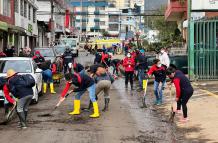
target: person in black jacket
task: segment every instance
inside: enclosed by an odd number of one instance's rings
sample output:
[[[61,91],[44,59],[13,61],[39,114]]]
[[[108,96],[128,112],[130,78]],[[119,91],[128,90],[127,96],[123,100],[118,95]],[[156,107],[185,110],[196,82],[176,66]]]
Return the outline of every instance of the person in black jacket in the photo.
[[[138,73],[139,89],[136,91],[142,91],[143,87],[142,83],[145,76],[145,73],[148,68],[147,61],[147,57],[146,59],[144,50],[139,50],[141,51],[137,54],[136,59],[136,69],[138,72]]]
[[[189,100],[193,94],[194,90],[189,80],[180,70],[176,70],[175,66],[173,66],[171,65],[167,70],[167,75],[171,78],[173,83],[174,83],[176,90],[176,99],[175,99],[177,103],[177,111],[178,113],[181,109],[181,105],[182,106],[183,114],[183,118],[180,119],[180,122],[184,123],[188,121],[187,110],[187,104]]]
[[[33,91],[32,87],[27,87],[25,83],[25,82],[21,76],[16,73],[13,69],[9,69],[7,72],[8,84],[9,91],[13,94],[13,96],[17,98],[17,100],[16,104],[17,104],[16,108],[18,116],[20,120],[20,126],[22,129],[26,129],[27,127],[26,123],[28,111],[29,103],[30,105],[33,95]]]
[[[98,103],[97,103],[95,95],[95,85],[94,81],[91,77],[86,74],[82,73],[66,73],[65,76],[65,78],[67,82],[65,87],[61,95],[60,102],[62,102],[67,93],[70,88],[71,85],[72,87],[73,92],[76,92],[76,94],[74,102],[74,111],[69,113],[71,115],[79,115],[80,113],[80,100],[81,96],[86,92],[87,89],[89,91],[89,95],[90,99],[92,102],[94,109],[94,113],[91,115],[89,116],[92,118],[96,118],[100,116],[99,113]]]
[[[68,63],[69,65],[69,63],[73,63],[74,61],[74,56],[69,47],[67,47],[62,57],[63,59],[64,73],[68,73],[67,72],[69,69]]]

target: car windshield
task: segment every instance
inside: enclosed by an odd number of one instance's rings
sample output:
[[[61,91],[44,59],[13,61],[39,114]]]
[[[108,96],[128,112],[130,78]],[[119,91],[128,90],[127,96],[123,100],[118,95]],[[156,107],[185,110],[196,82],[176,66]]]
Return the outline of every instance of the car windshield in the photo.
[[[31,63],[29,60],[0,60],[0,73],[6,73],[8,69],[13,69],[17,72],[22,73],[30,73],[32,72]]]
[[[66,48],[64,47],[55,47],[55,52],[59,55],[60,55],[64,53]]]
[[[35,49],[35,51],[39,51],[43,57],[55,57],[54,53],[52,48],[49,48],[45,49]]]

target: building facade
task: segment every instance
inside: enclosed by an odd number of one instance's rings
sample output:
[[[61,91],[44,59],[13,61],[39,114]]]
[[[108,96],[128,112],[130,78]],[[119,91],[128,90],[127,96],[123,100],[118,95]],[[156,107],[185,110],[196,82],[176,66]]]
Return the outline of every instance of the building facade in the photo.
[[[36,47],[36,43],[38,35],[38,29],[37,24],[36,13],[38,8],[36,4],[36,0],[15,0],[15,11],[14,9],[15,15],[15,26],[16,26],[18,30],[19,31],[15,33],[15,41],[18,48],[18,49],[26,47],[28,47],[32,49]]]
[[[75,16],[74,23],[75,28],[79,31],[80,34],[92,37],[99,36],[101,35],[101,32],[109,30],[108,29],[108,12],[109,8],[108,7],[108,3],[106,0],[98,1],[87,1],[83,0],[85,1],[78,1],[70,2],[70,6],[74,8],[74,18]]]
[[[0,51],[2,51],[9,46],[13,46],[14,42],[12,28],[13,30],[14,24],[14,0],[1,0],[0,3]]]
[[[38,0],[37,5],[39,8],[37,12],[38,28],[38,46],[40,47],[47,46],[53,42],[51,38],[52,38],[51,35],[51,1],[49,0]],[[64,12],[65,14],[66,6],[64,0],[55,0],[53,1],[54,9],[54,14],[53,18],[54,22],[54,26],[55,40],[58,40],[62,34],[63,35],[65,33],[65,29],[64,25],[65,17]]]

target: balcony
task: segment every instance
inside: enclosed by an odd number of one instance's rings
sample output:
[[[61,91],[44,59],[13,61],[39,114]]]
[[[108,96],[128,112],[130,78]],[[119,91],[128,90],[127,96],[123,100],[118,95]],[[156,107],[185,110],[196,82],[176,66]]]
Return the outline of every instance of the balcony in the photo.
[[[100,11],[99,10],[95,10],[97,11],[94,11],[95,16],[96,15],[100,15]]]
[[[88,22],[89,20],[84,18],[83,20],[82,18],[82,22]],[[74,21],[78,22],[81,22],[81,19],[77,19]]]
[[[94,18],[94,22],[100,22],[100,19],[98,18]]]
[[[168,5],[167,10],[165,12],[165,19],[168,21],[177,21],[182,20],[182,19],[187,17],[187,1],[186,1],[183,3],[182,3],[178,0],[170,0],[169,4]]]

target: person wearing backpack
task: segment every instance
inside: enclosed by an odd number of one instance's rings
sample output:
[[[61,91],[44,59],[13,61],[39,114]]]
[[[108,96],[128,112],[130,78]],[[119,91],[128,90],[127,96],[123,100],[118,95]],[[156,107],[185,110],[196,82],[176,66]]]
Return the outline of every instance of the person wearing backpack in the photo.
[[[28,111],[29,104],[31,103],[33,96],[33,88],[32,90],[33,85],[26,85],[31,82],[25,80],[28,80],[21,75],[18,75],[13,69],[9,69],[7,72],[7,77],[8,83],[7,81],[7,86],[9,90],[17,100],[16,102],[13,98],[11,98],[11,102],[14,104],[16,104],[17,115],[18,115],[20,122],[20,126],[22,129],[26,129],[27,127],[26,123],[27,119]]]
[[[97,118],[100,116],[99,111],[98,104],[96,100],[95,93],[95,85],[94,81],[91,77],[86,74],[82,73],[66,73],[65,75],[66,85],[61,95],[59,103],[60,102],[64,101],[64,100],[67,93],[71,86],[74,93],[75,91],[76,93],[76,94],[74,102],[74,111],[69,113],[71,115],[79,115],[80,113],[80,101],[81,97],[86,91],[87,89],[89,92],[89,97],[92,102],[94,109],[94,113],[91,115],[89,116],[92,118]]]

